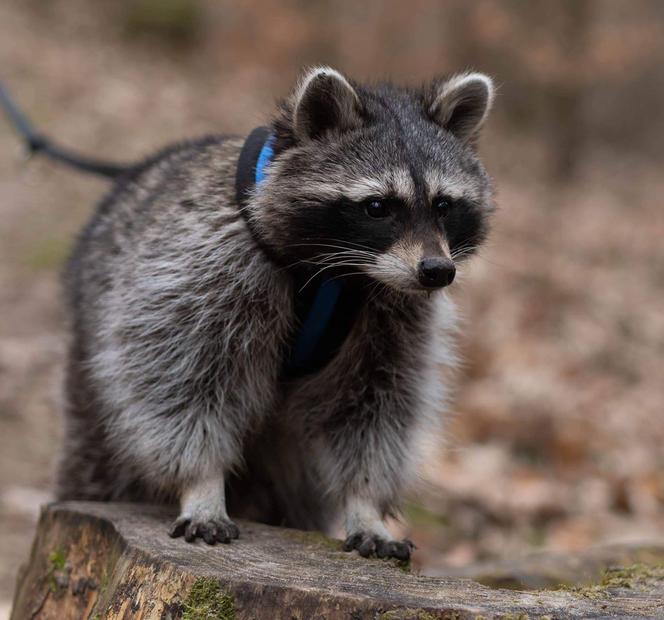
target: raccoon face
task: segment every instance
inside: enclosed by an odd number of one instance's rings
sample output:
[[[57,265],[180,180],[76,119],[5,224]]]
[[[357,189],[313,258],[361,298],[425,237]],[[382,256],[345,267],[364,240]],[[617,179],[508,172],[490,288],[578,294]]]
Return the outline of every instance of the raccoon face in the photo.
[[[486,237],[492,205],[490,181],[475,154],[474,141],[493,101],[493,82],[483,74],[469,73],[434,82],[419,91],[384,84],[370,87],[352,83],[331,68],[321,68],[311,71],[281,108],[274,122],[275,155],[250,203],[249,215],[258,234],[282,263],[329,274],[362,273],[374,280],[404,292],[420,292],[445,287],[453,281],[457,263],[473,253]]]

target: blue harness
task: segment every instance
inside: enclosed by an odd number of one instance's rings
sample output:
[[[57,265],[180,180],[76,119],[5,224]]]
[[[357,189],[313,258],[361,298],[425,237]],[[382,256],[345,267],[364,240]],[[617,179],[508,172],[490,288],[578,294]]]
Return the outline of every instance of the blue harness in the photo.
[[[319,369],[329,361],[345,338],[357,313],[357,302],[349,304],[349,295],[344,295],[345,287],[340,279],[314,278],[311,284],[305,284],[304,288],[316,287],[315,291],[309,290],[303,292],[296,280],[295,285],[296,296],[295,303],[300,325],[292,340],[291,349],[284,366],[284,374],[289,377],[304,375]],[[265,127],[259,127],[250,134],[246,141],[239,159],[236,187],[239,205],[244,202],[252,188],[263,181],[274,154],[273,146],[274,138]],[[347,301],[339,303],[342,297]]]

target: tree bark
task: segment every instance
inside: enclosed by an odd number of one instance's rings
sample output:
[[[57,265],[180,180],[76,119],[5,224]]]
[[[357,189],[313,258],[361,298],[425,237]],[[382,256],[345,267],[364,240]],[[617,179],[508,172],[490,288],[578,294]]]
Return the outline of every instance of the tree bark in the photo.
[[[342,551],[340,542],[316,534],[241,522],[241,538],[229,545],[206,546],[202,541],[192,544],[166,536],[168,525],[174,515],[166,508],[138,505],[71,502],[50,505],[43,510],[28,564],[20,571],[11,620],[87,618],[91,619],[280,620],[359,620],[364,618],[378,620],[490,620],[598,618],[664,618],[664,568],[660,566],[627,571],[619,577],[584,589],[519,591],[486,587],[469,579],[419,576],[389,561],[362,558]]]

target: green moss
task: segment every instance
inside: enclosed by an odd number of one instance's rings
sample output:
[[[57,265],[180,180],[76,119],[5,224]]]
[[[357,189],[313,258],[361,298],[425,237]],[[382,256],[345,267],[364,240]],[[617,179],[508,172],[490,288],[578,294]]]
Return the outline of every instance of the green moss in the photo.
[[[66,561],[64,550],[62,546],[57,547],[57,548],[50,552],[48,557],[49,567],[53,570],[64,570]]]
[[[649,565],[639,563],[626,567],[616,567],[605,569],[598,583],[592,583],[587,585],[574,587],[562,586],[557,589],[595,600],[604,598],[608,595],[610,589],[621,588],[629,589],[644,588],[651,582],[664,580],[664,565]]]
[[[650,580],[660,581],[664,579],[664,565],[649,566],[641,563],[625,567],[609,568],[604,573],[601,580],[600,585],[607,588],[632,588],[646,585]]]
[[[104,594],[108,586],[110,577],[108,567],[104,567],[100,578],[99,593]]]
[[[567,587],[569,586],[563,586],[557,589],[564,591],[593,600],[598,600],[604,598],[607,594],[606,589],[598,585],[594,584],[595,585]]]
[[[339,540],[331,538],[317,531],[294,531],[288,531],[286,535],[292,539],[308,545],[318,546],[322,546],[334,551],[342,551],[342,542]]]
[[[59,546],[51,551],[48,556],[47,584],[50,591],[55,594],[60,593],[63,588],[62,582],[58,579],[58,573],[65,571],[66,559],[64,550],[62,546]]]
[[[377,616],[377,620],[438,620],[437,617],[426,611],[419,609],[401,609],[399,610],[392,610],[381,613]],[[449,620],[455,620],[458,616],[456,613],[449,617]]]
[[[218,582],[211,578],[198,578],[194,583],[183,605],[184,611],[183,620],[233,620],[235,616],[235,606],[232,594],[222,591]]]
[[[517,613],[509,613],[498,616],[499,620],[529,620],[530,616],[525,613],[515,614]],[[474,620],[488,620],[487,616],[479,615],[475,616]],[[552,620],[551,616],[538,616],[536,620]]]

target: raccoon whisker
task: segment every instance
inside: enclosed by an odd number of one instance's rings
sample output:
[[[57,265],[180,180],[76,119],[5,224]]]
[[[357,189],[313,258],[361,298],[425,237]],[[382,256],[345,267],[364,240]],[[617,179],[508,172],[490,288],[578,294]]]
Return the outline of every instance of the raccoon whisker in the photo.
[[[275,271],[278,273],[280,273],[297,265],[301,263],[305,262],[305,260],[298,260],[291,263],[282,266],[277,268]]]
[[[478,246],[474,243],[466,243],[454,249],[451,253],[451,258],[455,258],[459,256],[462,256],[470,252]]]
[[[328,247],[344,249],[352,249],[354,248],[376,252],[375,248],[370,246],[342,240],[332,239],[324,239],[319,241],[314,241],[307,243],[288,244],[288,247],[306,246],[311,247]]]
[[[306,246],[331,247],[346,249],[357,248],[376,252],[375,248],[371,246],[341,239],[330,238],[326,238],[319,241],[315,241],[310,243],[288,244],[286,247]],[[340,244],[342,245],[335,245]]]
[[[367,300],[369,302],[371,302],[379,292],[377,289],[380,289],[381,286],[386,286],[381,282],[377,280],[376,280],[371,287]]]
[[[324,266],[311,276],[299,290],[300,292],[313,280],[322,273],[327,270],[335,267],[342,266],[351,266],[362,267],[369,266],[369,263],[365,263],[349,262],[343,261],[341,262],[335,263]]]
[[[331,278],[330,277],[330,281],[340,279],[346,277],[362,275],[367,275],[363,272],[358,271],[356,272],[352,272],[340,274]]]
[[[470,257],[474,254],[470,251],[463,254],[458,255],[454,257],[454,261],[460,264],[466,257]]]
[[[302,264],[319,264],[314,262],[310,259],[299,259],[284,265],[275,270],[280,273],[297,265]]]
[[[305,259],[300,259],[287,264],[277,269],[278,272],[282,272],[299,264],[320,265],[325,264],[333,258],[341,255],[342,254],[349,254],[347,256],[343,256],[344,259],[356,258],[360,260],[370,258],[373,262],[373,260],[377,254],[367,253],[366,256],[359,254],[355,256],[351,253],[356,251],[354,250],[350,251],[340,252],[332,252],[319,255],[315,258],[321,257],[323,260]]]
[[[302,260],[315,261],[328,261],[335,258],[347,259],[352,258],[364,259],[369,258],[373,260],[377,255],[366,252],[362,252],[357,250],[342,250],[344,251],[326,252],[317,254],[308,259],[304,259]]]
[[[375,248],[368,245],[362,244],[357,243],[339,239],[334,239],[330,238],[329,241],[348,245],[367,250],[374,252],[376,252]]]
[[[362,255],[362,256],[369,255],[374,256],[378,253],[374,252],[369,252],[364,250],[354,249],[344,249],[331,252],[325,252],[318,255],[321,256],[341,254],[349,254]]]
[[[367,303],[371,303],[377,298],[385,291],[389,288],[386,284],[377,280],[373,287],[367,300]]]
[[[315,264],[320,263],[317,259],[333,257],[345,255],[352,256],[358,251],[354,250],[343,250],[345,251],[328,252],[315,255],[313,258],[304,258],[296,260],[281,267],[280,270],[302,263]],[[309,244],[294,244],[298,246],[310,247]],[[358,257],[364,258],[364,254],[357,254]],[[372,259],[376,254],[368,254]],[[294,247],[293,244],[287,247]]]
[[[356,267],[360,268],[365,267],[369,267],[373,265],[373,263],[366,262],[362,261],[354,261],[349,260],[345,261],[339,261],[332,263],[323,263],[323,269],[319,270],[316,275],[327,269],[337,267]]]
[[[303,259],[299,262],[322,265],[340,260],[356,260],[362,262],[374,262],[376,258],[377,254],[354,250],[343,250],[345,251],[330,252],[318,254],[311,258]]]
[[[337,248],[336,252],[344,253],[354,253],[360,255],[375,255],[379,253],[375,250],[373,251],[365,250],[357,248],[345,248],[342,246],[324,246],[326,247]],[[330,254],[336,253],[334,252],[330,252]]]
[[[358,261],[343,261],[328,265],[324,268],[331,267],[356,267],[360,268],[365,267],[371,267],[374,263],[370,263]]]
[[[318,243],[300,243],[288,244],[284,246],[289,248],[296,247],[301,247],[316,248],[318,247],[327,248],[344,249],[342,250],[353,249],[348,246],[344,246],[326,243],[322,243],[316,242]]]
[[[451,257],[453,260],[457,260],[469,255],[473,254],[473,248],[467,248],[469,249],[452,254]]]
[[[299,290],[298,292],[302,292],[311,281],[313,280],[324,271],[334,266],[332,265],[330,266],[324,267],[312,275]]]
[[[413,270],[413,267],[409,263],[402,259],[389,253],[385,255],[385,258],[391,262],[395,267],[400,268],[404,268],[408,270]]]
[[[330,248],[340,250],[369,252],[371,254],[376,254],[378,253],[375,249],[371,248],[363,249],[365,248],[355,248],[343,245],[336,245],[329,243],[292,243],[286,246],[290,248],[296,247],[317,248]]]
[[[360,260],[375,260],[376,255],[367,253],[365,254],[359,254],[353,250],[348,252],[338,252],[318,255],[312,261],[320,264],[332,261],[338,258],[345,260],[349,260],[354,258]]]
[[[372,267],[373,263],[360,262],[350,261],[343,261],[330,264],[324,264],[322,269],[317,272],[313,277],[315,277],[323,271],[331,268],[340,267],[352,267],[361,268],[365,267],[367,268]]]
[[[472,246],[463,246],[460,248],[456,248],[451,254],[452,257],[460,255],[466,253],[475,249],[475,245],[470,245]]]
[[[472,251],[466,251],[468,252],[461,253],[454,256],[452,258],[455,263],[460,262],[467,257],[472,255]]]

